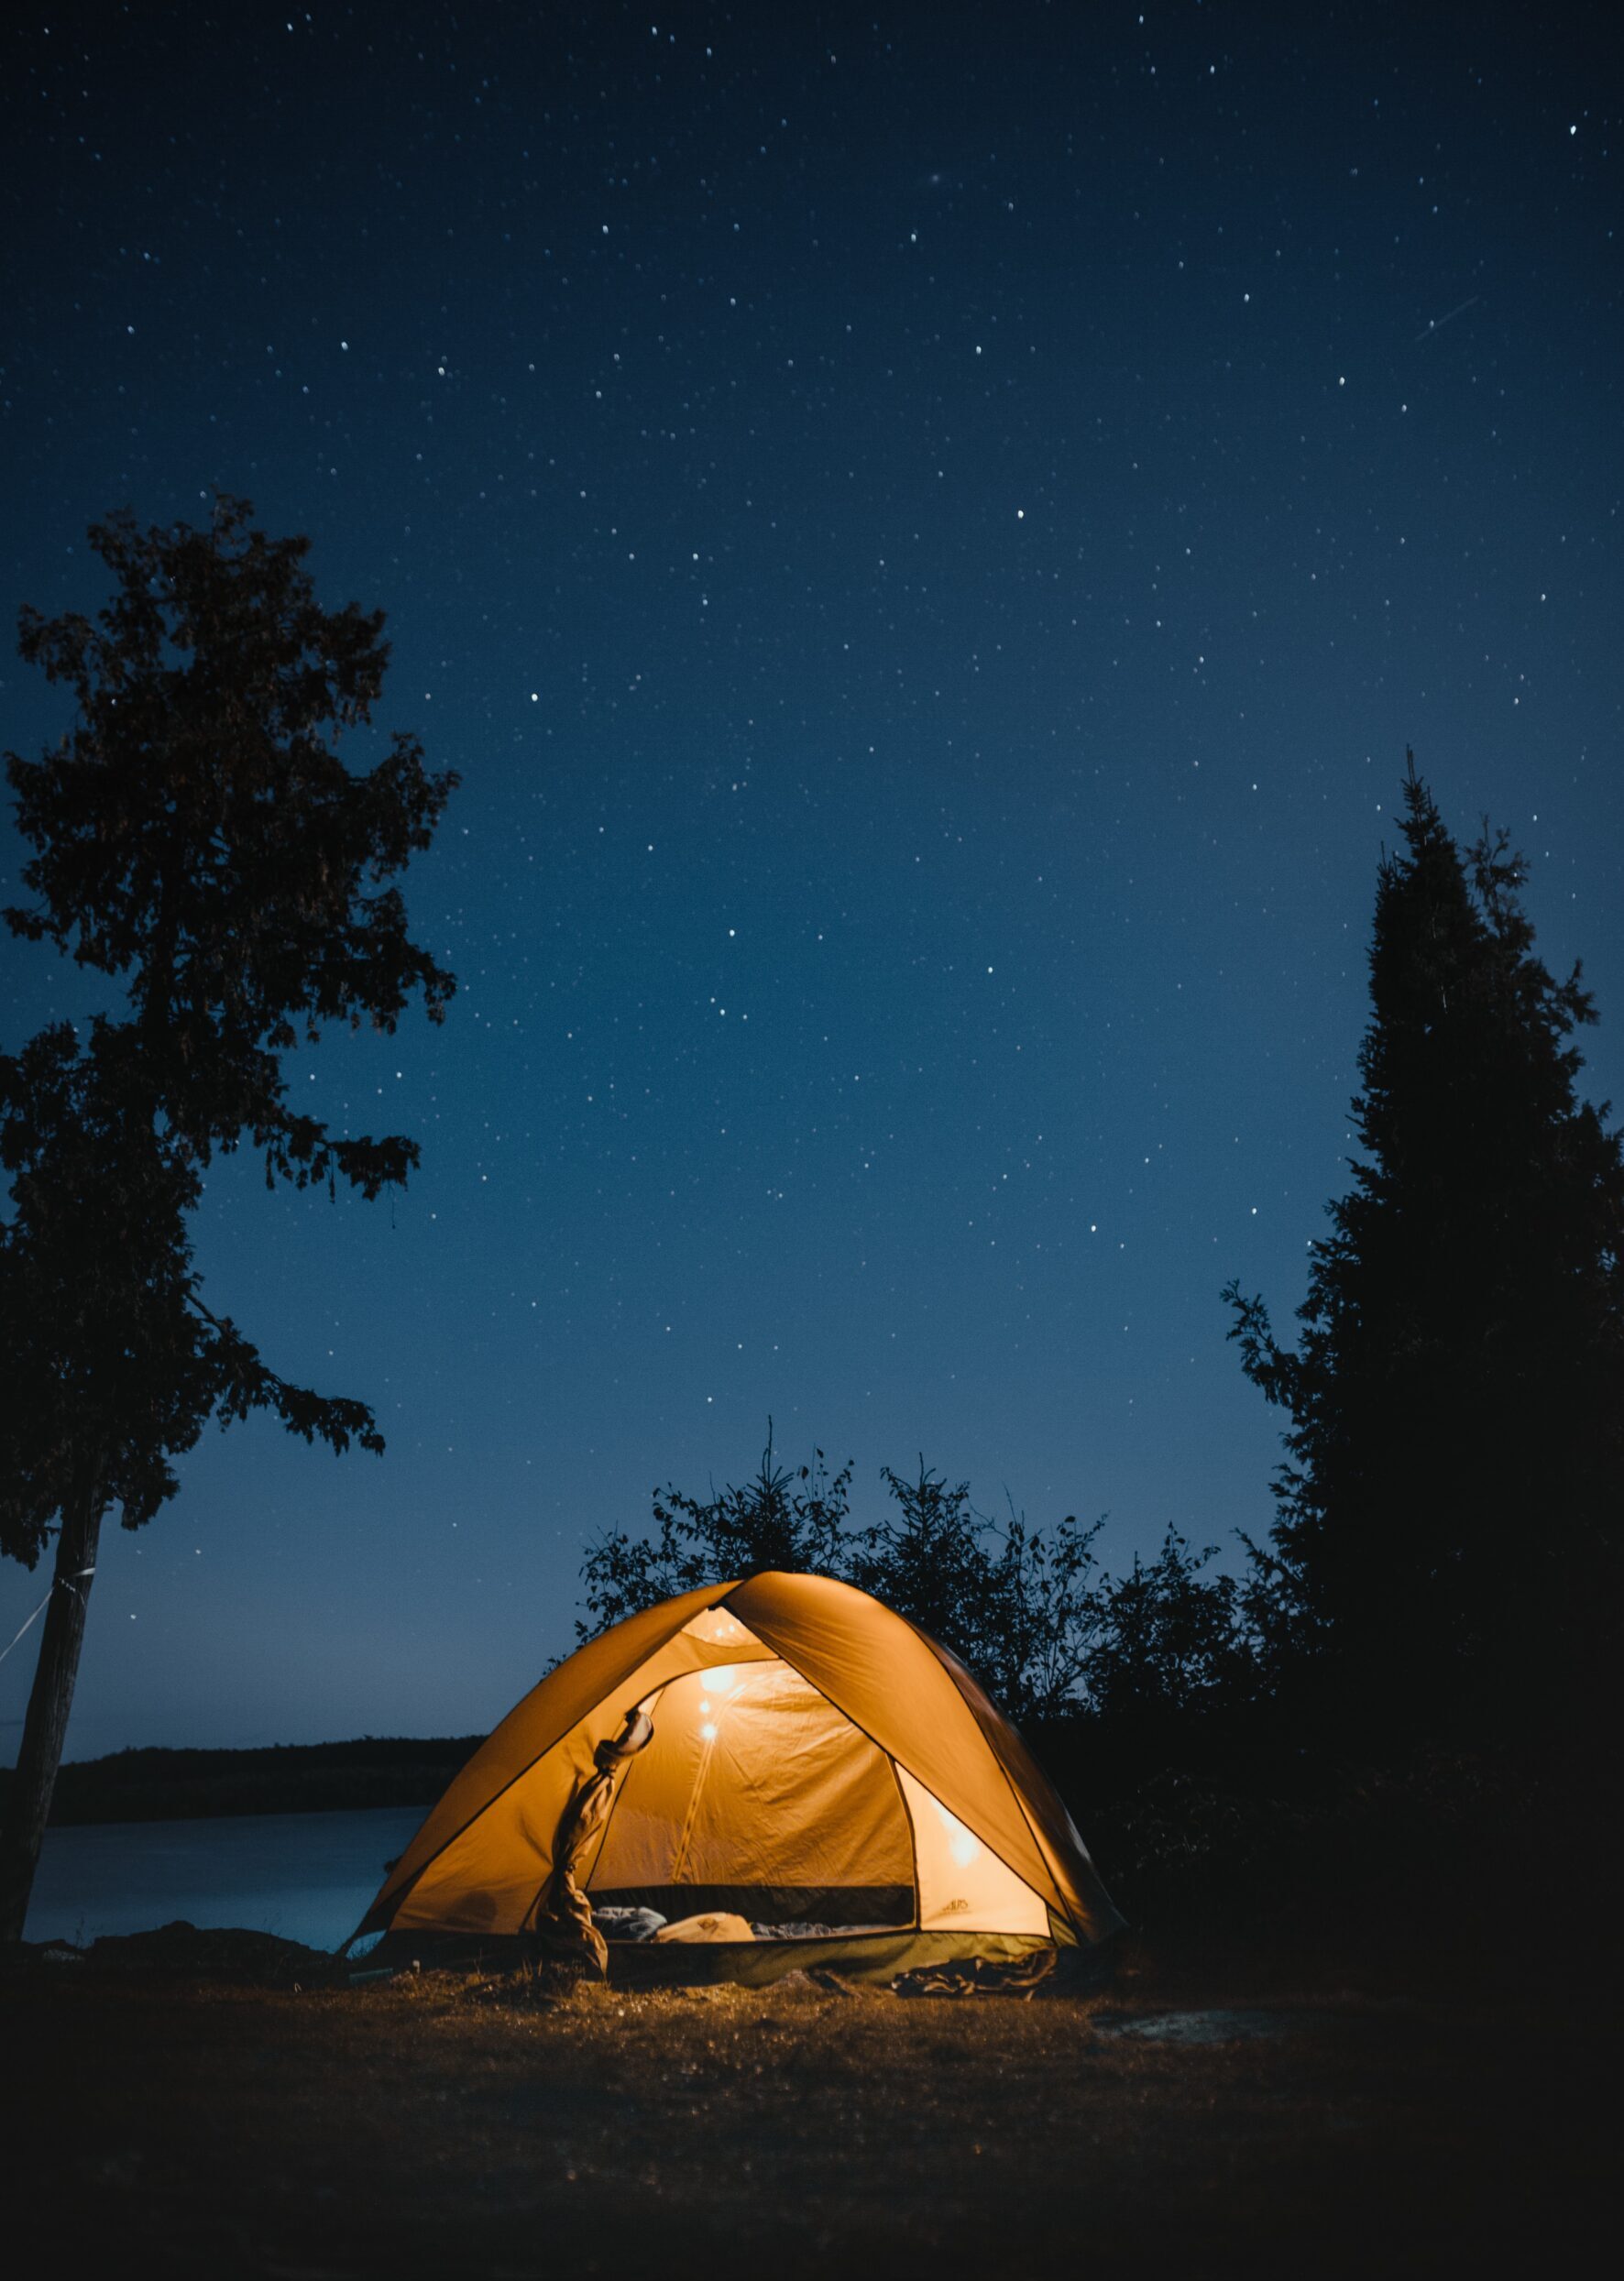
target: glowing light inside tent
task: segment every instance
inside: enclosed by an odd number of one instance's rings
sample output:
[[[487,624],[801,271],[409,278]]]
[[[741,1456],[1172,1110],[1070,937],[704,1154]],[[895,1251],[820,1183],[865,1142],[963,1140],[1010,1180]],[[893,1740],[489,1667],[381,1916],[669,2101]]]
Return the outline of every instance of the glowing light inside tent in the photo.
[[[731,1691],[737,1682],[737,1671],[735,1667],[717,1667],[706,1672],[705,1677],[708,1692],[712,1694],[724,1695]]]
[[[702,1699],[699,1705],[699,1709],[702,1716],[708,1716],[713,1708],[708,1699]]]
[[[938,1801],[933,1801],[948,1836],[949,1852],[954,1862],[960,1867],[968,1867],[977,1857],[982,1849],[980,1840],[969,1830]]]
[[[712,1742],[716,1739],[718,1732],[717,1726],[712,1722],[708,1721],[701,1727],[701,1733],[704,1739],[708,1742]]]

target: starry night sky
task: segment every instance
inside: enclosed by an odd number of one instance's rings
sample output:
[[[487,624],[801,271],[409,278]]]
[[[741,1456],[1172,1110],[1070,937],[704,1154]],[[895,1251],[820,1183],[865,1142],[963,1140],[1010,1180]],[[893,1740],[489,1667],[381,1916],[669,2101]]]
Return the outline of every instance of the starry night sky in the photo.
[[[448,1020],[294,1056],[295,1089],[343,1125],[417,1135],[423,1169],[395,1205],[276,1195],[245,1156],[212,1176],[197,1231],[206,1285],[285,1373],[374,1401],[390,1451],[336,1461],[259,1423],[205,1437],[151,1529],[106,1531],[69,1749],[477,1730],[494,1721],[570,1639],[580,1552],[598,1529],[643,1523],[656,1481],[700,1490],[753,1469],[771,1413],[785,1460],[853,1457],[860,1519],[921,1453],[989,1511],[1111,1516],[1100,1548],[1119,1566],[1174,1525],[1202,1544],[1267,1528],[1278,1420],[1242,1378],[1218,1291],[1235,1274],[1289,1325],[1325,1200],[1344,1187],[1374,881],[1409,743],[1459,834],[1489,811],[1535,861],[1529,901],[1550,964],[1584,955],[1605,1019],[1585,1040],[1592,1094],[1624,1096],[1617,85],[1596,10],[1192,5],[806,8],[134,5],[15,12],[0,38],[5,192],[0,271],[0,600],[58,611],[105,598],[84,525],[126,502],[145,521],[204,519],[213,486],[251,496],[268,530],[309,532],[321,597],[386,608],[395,652],[376,729],[412,729],[464,784],[406,886],[416,932],[461,978]],[[95,1002],[71,967],[5,942],[4,1042]],[[66,724],[60,697],[7,652],[0,663],[0,742],[31,754]],[[0,1669],[0,1749],[14,1754],[37,1632]],[[45,1587],[9,1563],[0,1575],[0,1641]],[[5,820],[0,888],[11,900],[21,847]]]

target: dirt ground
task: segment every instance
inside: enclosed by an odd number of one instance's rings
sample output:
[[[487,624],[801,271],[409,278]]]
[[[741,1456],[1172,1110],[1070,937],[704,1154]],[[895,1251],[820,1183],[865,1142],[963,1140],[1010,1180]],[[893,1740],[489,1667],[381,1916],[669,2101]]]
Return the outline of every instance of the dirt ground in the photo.
[[[104,2267],[297,2281],[375,2274],[790,2276],[1432,2273],[1576,2270],[1614,2159],[1603,2098],[1603,2028],[1525,1991],[1478,1999],[1212,1974],[1200,1981],[1133,1959],[1103,1994],[914,2000],[812,1984],[633,1994],[598,1985],[547,1998],[521,1986],[434,1973],[336,1990],[153,1968],[118,1972],[35,1956],[0,1976],[8,2234],[19,2277],[95,2258]]]

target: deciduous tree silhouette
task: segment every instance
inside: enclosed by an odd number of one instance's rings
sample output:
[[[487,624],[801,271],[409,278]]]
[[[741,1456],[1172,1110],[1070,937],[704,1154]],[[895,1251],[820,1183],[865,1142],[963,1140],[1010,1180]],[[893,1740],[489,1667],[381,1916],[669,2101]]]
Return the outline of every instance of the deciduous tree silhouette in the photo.
[[[1349,1194],[1328,1206],[1333,1233],[1315,1247],[1297,1349],[1277,1345],[1262,1300],[1227,1289],[1245,1373],[1290,1419],[1276,1490],[1278,1516],[1253,1602],[1279,1673],[1308,1671],[1322,1707],[1367,1731],[1387,1720],[1407,1732],[1460,1716],[1519,1727],[1568,1699],[1570,1681],[1595,1662],[1595,1611],[1616,1611],[1624,1452],[1624,1155],[1606,1112],[1578,1099],[1575,1029],[1597,1017],[1578,969],[1559,983],[1539,960],[1519,896],[1528,868],[1488,827],[1463,856],[1410,760],[1401,847],[1380,862],[1370,964],[1372,1013],[1352,1113],[1363,1151]]]
[[[921,1459],[914,1477],[881,1469],[896,1512],[860,1529],[850,1521],[850,1462],[830,1477],[820,1453],[796,1472],[778,1465],[770,1435],[755,1476],[699,1499],[670,1486],[653,1495],[653,1535],[608,1531],[587,1549],[581,1569],[583,1616],[575,1626],[579,1639],[680,1591],[773,1568],[830,1575],[871,1593],[960,1657],[984,1679],[1012,1717],[1043,1718],[1077,1708],[1086,1691],[1101,1598],[1092,1546],[1100,1524],[1083,1528],[1069,1515],[1046,1535],[1015,1511],[1002,1531],[973,1509],[967,1483],[950,1486]]]
[[[267,539],[246,501],[221,497],[210,530],[141,528],[121,514],[90,532],[116,589],[97,620],[21,613],[21,654],[74,693],[77,718],[61,744],[36,762],[7,755],[31,902],[5,913],[11,929],[124,984],[126,1017],[52,1025],[0,1065],[0,1161],[12,1179],[11,1212],[0,1224],[0,1382],[7,1388],[0,1461],[0,1550],[33,1567],[55,1533],[54,1578],[0,1853],[0,1938],[19,1938],[71,1706],[102,1516],[115,1503],[130,1529],[148,1521],[178,1486],[171,1460],[194,1443],[204,1423],[268,1409],[308,1441],[383,1447],[368,1406],[287,1383],[199,1292],[187,1223],[212,1157],[247,1143],[262,1154],[268,1185],[348,1182],[368,1200],[404,1181],[419,1153],[406,1137],[339,1135],[290,1105],[280,1057],[333,1021],[392,1030],[414,991],[439,1022],[455,981],[411,939],[395,875],[429,841],[455,776],[428,773],[417,740],[400,735],[370,772],[352,773],[331,748],[341,731],[368,721],[388,663],[380,613],[320,608],[304,565],[308,541]]]
[[[982,1638],[993,1599],[992,1563],[982,1540],[982,1526],[970,1503],[968,1482],[951,1485],[927,1466],[922,1454],[916,1475],[903,1475],[887,1466],[881,1470],[895,1511],[868,1526],[853,1547],[850,1580],[905,1616],[967,1662],[983,1662]]]
[[[581,1569],[582,1600],[588,1617],[576,1619],[576,1638],[583,1640],[633,1612],[704,1584],[740,1578],[766,1569],[846,1575],[850,1463],[831,1477],[818,1451],[812,1464],[794,1470],[777,1464],[769,1418],[767,1441],[756,1475],[741,1486],[730,1485],[701,1500],[670,1485],[652,1497],[656,1534],[646,1540],[621,1530],[606,1531],[587,1549]]]
[[[1073,1515],[1066,1515],[1048,1531],[1031,1528],[1012,1502],[1008,1522],[995,1532],[998,1548],[988,1556],[988,1598],[980,1614],[973,1660],[1004,1709],[1016,1721],[1043,1723],[1074,1715],[1090,1694],[1107,1587],[1092,1550],[1104,1520],[1084,1525]]]
[[[1147,1564],[1136,1554],[1128,1574],[1104,1582],[1088,1674],[1091,1701],[1098,1716],[1116,1728],[1153,1727],[1169,1735],[1207,1711],[1234,1709],[1244,1697],[1254,1668],[1237,1582],[1226,1574],[1204,1574],[1218,1548],[1207,1547],[1193,1555],[1185,1538],[1169,1527],[1157,1559]]]

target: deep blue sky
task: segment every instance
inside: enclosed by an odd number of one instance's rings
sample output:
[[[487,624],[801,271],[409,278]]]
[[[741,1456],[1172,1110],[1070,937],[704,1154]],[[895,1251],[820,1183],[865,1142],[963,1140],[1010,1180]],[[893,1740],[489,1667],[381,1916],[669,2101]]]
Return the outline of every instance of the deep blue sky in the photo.
[[[294,1057],[296,1085],[341,1122],[418,1135],[423,1171],[395,1207],[267,1194],[247,1160],[212,1179],[198,1233],[208,1288],[287,1373],[375,1401],[390,1452],[336,1461],[258,1425],[206,1438],[152,1528],[104,1537],[69,1755],[146,1741],[252,1741],[484,1727],[569,1639],[581,1548],[599,1528],[642,1523],[657,1480],[699,1488],[752,1469],[771,1412],[785,1458],[853,1456],[861,1517],[920,1451],[988,1508],[1111,1516],[1103,1547],[1121,1565],[1173,1523],[1202,1543],[1267,1527],[1278,1420],[1240,1376],[1218,1291],[1236,1273],[1289,1322],[1326,1198],[1343,1188],[1374,877],[1409,742],[1458,831],[1490,811],[1535,860],[1530,903],[1550,963],[1585,956],[1605,1021],[1586,1040],[1592,1091],[1624,1095],[1624,782],[1620,771],[1618,96],[1598,9],[1161,6],[805,9],[135,5],[15,14],[0,38],[5,162],[0,593],[53,612],[104,598],[84,525],[122,502],[152,521],[205,515],[211,486],[249,494],[268,529],[309,532],[322,596],[386,608],[395,651],[379,729],[412,728],[465,782],[408,891],[417,932],[462,978],[447,1025]],[[48,952],[5,944],[4,1042],[87,1002]],[[0,742],[31,752],[65,724],[60,699],[8,655],[0,664]],[[0,1669],[0,1742],[15,1749],[35,1634]],[[45,1585],[10,1565],[0,1575],[0,1641]]]

